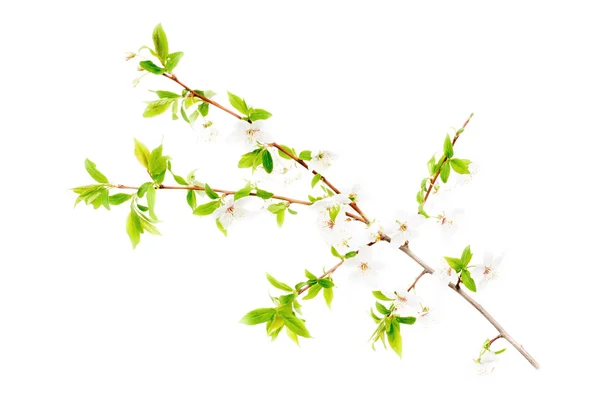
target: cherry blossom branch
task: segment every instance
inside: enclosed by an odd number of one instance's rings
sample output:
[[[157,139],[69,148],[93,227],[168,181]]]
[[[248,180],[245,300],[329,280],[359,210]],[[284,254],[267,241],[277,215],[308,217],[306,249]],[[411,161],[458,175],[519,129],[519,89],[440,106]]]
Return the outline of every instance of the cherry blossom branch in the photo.
[[[424,270],[415,278],[415,279],[413,283],[411,285],[407,290],[407,292],[410,292],[415,287],[417,283],[420,279],[423,276],[428,273]]]
[[[319,275],[319,279],[321,279],[325,277],[334,273],[338,267],[340,267],[344,262],[344,260],[341,260],[341,261],[330,269],[320,276]],[[303,287],[298,291],[298,295],[302,294],[304,292],[310,288],[310,287],[311,286],[307,285]]]
[[[513,337],[509,335],[505,329],[501,326],[487,310],[472,298],[461,288],[457,285],[448,282],[448,286],[457,293],[485,317],[499,333],[498,338],[503,338],[507,340],[534,368],[539,369],[540,367],[539,363],[526,351],[522,345],[516,342]],[[407,245],[402,245],[399,249],[420,265],[424,269],[422,274],[433,274],[434,270],[410,250]]]
[[[444,154],[439,165],[440,166],[432,179],[430,179],[430,184],[424,197],[422,204],[424,205],[426,202],[436,181],[439,176],[441,171],[441,167],[447,158]],[[461,133],[463,132],[465,128],[472,118],[472,113],[464,123],[463,126],[457,131],[454,137],[452,142],[452,146],[454,146]]]
[[[190,186],[175,186],[161,185],[157,188],[161,189],[182,190],[198,190],[205,191],[205,187],[201,186],[194,185]],[[269,199],[276,199],[288,202],[291,204],[300,204],[308,206],[312,206],[312,203],[308,201],[300,200],[278,195],[274,195]],[[226,190],[214,188],[211,188],[214,192],[219,193],[226,195],[234,195],[237,191]],[[112,187],[123,189],[130,189],[135,190],[139,189],[139,187],[116,184]],[[259,196],[255,193],[250,193],[249,196]]]
[[[495,341],[501,338],[503,338],[503,335],[501,334],[497,335],[496,337],[489,341],[489,345],[493,344]]]

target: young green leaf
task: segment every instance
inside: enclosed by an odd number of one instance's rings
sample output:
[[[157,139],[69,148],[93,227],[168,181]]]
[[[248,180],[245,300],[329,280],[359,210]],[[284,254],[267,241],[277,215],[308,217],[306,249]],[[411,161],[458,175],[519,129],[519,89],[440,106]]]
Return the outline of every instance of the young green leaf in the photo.
[[[330,249],[333,256],[334,256],[341,259],[342,260],[344,260],[344,257],[336,250],[334,246],[331,246],[331,249]]]
[[[465,266],[463,264],[461,259],[450,257],[444,257],[444,258],[451,268],[455,270],[458,274]]]
[[[388,342],[390,346],[396,353],[400,357],[402,357],[402,337],[400,331],[400,325],[396,320],[392,320],[388,330],[387,331],[387,336]]]
[[[167,70],[154,64],[152,61],[147,60],[145,61],[141,61],[139,64],[140,67],[145,70],[153,74],[160,75],[161,75],[166,72],[167,72]]]
[[[267,118],[273,117],[271,113],[263,109],[257,109],[251,108],[249,111],[249,115],[248,117],[251,121],[264,120],[269,119]]]
[[[140,221],[144,230],[149,233],[153,235],[162,235],[156,227],[149,222],[144,219],[140,218]]]
[[[254,166],[254,161],[259,157],[263,158],[261,154],[262,150],[260,149],[256,149],[243,155],[238,163],[238,168],[249,168]]]
[[[109,203],[112,205],[119,205],[129,200],[134,195],[130,194],[122,193],[116,193],[118,194],[111,195],[109,198]]]
[[[468,245],[463,251],[461,257],[462,265],[466,268],[469,264],[471,260],[473,255],[470,249],[470,245]]]
[[[90,176],[96,181],[100,183],[107,183],[109,182],[107,178],[98,170],[97,169],[95,163],[86,158],[85,163],[85,167]]]
[[[158,219],[156,215],[154,210],[156,199],[156,190],[154,186],[155,185],[149,185],[147,191],[146,196],[148,204],[150,218],[154,221],[158,221]]]
[[[284,325],[296,334],[303,337],[309,338],[311,337],[303,321],[295,316],[291,315],[283,315]]]
[[[278,226],[279,227],[281,228],[284,222],[285,218],[285,208],[284,210],[280,210],[276,215],[276,219]]]
[[[176,99],[172,102],[172,108],[171,106],[172,114],[172,120],[178,120],[179,118],[177,114],[178,109],[179,105],[179,101],[180,100]]]
[[[228,235],[227,231],[222,224],[219,217],[215,220],[216,224],[216,225],[220,232],[224,234],[226,236]]]
[[[390,310],[385,307],[385,306],[378,302],[376,302],[376,308],[379,312],[380,313],[386,316],[390,314],[391,312]]]
[[[424,198],[423,191],[421,190],[419,190],[416,197],[417,202],[420,204],[424,202]]]
[[[321,180],[322,176],[319,174],[315,174],[311,181],[311,187],[314,188],[317,183]]]
[[[311,151],[307,150],[303,151],[299,154],[299,159],[301,160],[308,161],[312,160]]]
[[[321,278],[319,279],[318,280],[318,284],[322,286],[324,288],[330,288],[334,287],[334,282],[326,278]]]
[[[424,178],[423,180],[422,178],[421,185],[421,190],[425,192],[427,191],[427,184],[429,180],[429,178]]]
[[[324,288],[323,293],[324,298],[328,307],[331,309],[331,306],[334,295],[333,290],[333,288]]]
[[[193,190],[189,190],[187,193],[186,198],[188,204],[192,210],[195,210],[197,206],[196,197],[196,195],[194,191]]]
[[[371,316],[375,323],[379,323],[382,319],[375,314],[372,308],[371,307],[370,314],[371,312]]]
[[[318,279],[317,276],[316,276],[306,269],[305,270],[305,275],[308,279],[312,280],[316,280]]]
[[[133,211],[131,211],[128,216],[126,222],[126,231],[130,239],[133,248],[135,249],[138,244],[139,244],[140,240],[140,234],[142,230],[141,223],[139,218],[137,214]]]
[[[440,177],[443,183],[446,183],[448,180],[450,173],[450,168],[448,160],[441,165],[440,172]]]
[[[265,149],[262,153],[262,163],[265,170],[269,175],[273,170],[273,166],[274,166],[272,157],[269,151]]]
[[[298,335],[294,332],[288,327],[286,325],[286,333],[291,340],[297,345],[300,346],[299,342]]]
[[[182,97],[178,94],[173,92],[161,90],[157,90],[155,91],[151,91],[157,94],[160,99],[170,98],[172,99],[176,99]]]
[[[432,157],[427,163],[428,170],[430,175],[434,175],[435,173],[435,169],[436,159],[434,154]]]
[[[450,163],[453,170],[459,174],[468,174],[470,173],[469,168],[471,161],[467,159],[457,159],[455,158],[450,160]]]
[[[272,198],[274,194],[270,192],[264,190],[258,189],[256,189],[256,195],[260,198],[266,200]]]
[[[452,158],[454,154],[453,148],[452,141],[449,135],[447,133],[444,143],[444,154],[448,159]]]
[[[290,154],[295,156],[296,155],[294,150],[285,145],[279,144],[280,147]],[[279,156],[287,160],[291,160],[292,158],[287,154],[279,149],[278,150]]]
[[[267,334],[270,335],[277,330],[282,328],[283,326],[283,318],[280,314],[276,313],[271,321],[267,322],[266,326]]]
[[[169,53],[168,50],[168,42],[166,34],[161,24],[158,24],[155,28],[153,32],[152,37],[154,45],[154,49],[160,61],[164,64],[166,60]]]
[[[142,143],[141,142],[134,138],[134,153],[139,162],[147,169],[148,169],[150,158],[150,153],[147,147]]]
[[[202,216],[211,215],[215,210],[219,208],[221,202],[217,201],[212,201],[207,203],[206,203],[199,206],[194,209],[193,214],[195,215]]]
[[[187,186],[188,184],[186,180],[182,177],[177,175],[172,172],[172,166],[170,161],[167,161],[167,168],[173,177],[176,182],[180,185]]]
[[[394,299],[386,296],[380,291],[372,291],[374,297],[380,300],[387,301],[394,301]]]
[[[285,291],[293,292],[294,290],[289,286],[288,285],[277,280],[273,277],[270,274],[266,273],[266,276],[269,282],[276,288]]]
[[[172,72],[177,66],[184,54],[183,52],[176,52],[172,53],[167,56],[165,68],[166,68],[168,72]]]
[[[269,205],[267,209],[271,212],[271,213],[276,214],[280,212],[285,210],[287,207],[287,205],[285,203],[281,202],[280,203]]]
[[[163,179],[167,168],[167,163],[168,157],[162,155],[162,144],[161,144],[151,152],[150,157],[149,166],[148,168],[151,176],[157,181],[159,181],[158,177],[163,175]]]
[[[425,218],[429,218],[430,216],[426,213],[424,209],[424,205],[422,204],[420,204],[418,208],[419,214],[423,215]]]
[[[252,190],[252,188],[250,187],[245,187],[235,192],[234,196],[234,200],[236,200],[249,196]]]
[[[476,292],[476,285],[470,274],[470,273],[467,269],[463,269],[461,272],[461,280],[467,289],[468,288],[471,292]]]
[[[416,318],[411,316],[405,317],[403,317],[397,316],[396,319],[397,322],[403,324],[412,325],[416,322]]]
[[[498,355],[506,351],[506,348],[504,348],[498,351],[494,351],[494,354]]]
[[[157,116],[167,111],[171,105],[174,99],[160,99],[146,103],[148,104],[143,114],[143,118],[149,118]]]
[[[345,259],[347,259],[355,257],[358,253],[357,251],[351,251],[347,252],[344,256]]]
[[[316,297],[323,287],[322,286],[318,284],[313,284],[309,289],[306,296],[302,299],[307,300],[309,300],[315,297]]]
[[[218,199],[219,197],[219,195],[215,192],[212,189],[208,184],[209,183],[205,183],[204,187],[206,193],[210,199]]]
[[[249,325],[254,325],[270,321],[274,318],[276,311],[274,308],[260,308],[249,312],[240,320],[240,322]]]
[[[209,103],[204,102],[199,105],[198,106],[198,112],[204,117],[206,117],[208,115],[209,111]]]
[[[248,115],[249,111],[249,109],[244,99],[240,98],[240,97],[229,92],[228,93],[229,101],[232,106],[241,113],[245,115]]]

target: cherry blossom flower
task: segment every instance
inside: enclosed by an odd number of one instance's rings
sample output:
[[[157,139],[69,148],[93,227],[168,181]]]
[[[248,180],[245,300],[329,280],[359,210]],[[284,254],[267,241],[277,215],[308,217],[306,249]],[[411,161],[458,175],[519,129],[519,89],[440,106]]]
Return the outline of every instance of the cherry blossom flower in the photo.
[[[359,249],[358,254],[354,257],[347,259],[345,263],[345,270],[349,271],[349,277],[351,281],[365,284],[374,289],[378,287],[378,278],[385,267],[383,263],[377,259],[373,248],[377,246],[376,244],[371,246],[365,246]]]
[[[355,203],[359,202],[362,198],[360,192],[360,186],[355,184],[352,188],[346,191],[340,191],[342,192],[334,197],[339,203],[346,204]]]
[[[197,139],[198,143],[201,139],[205,142],[215,142],[221,137],[219,132],[211,121],[205,120],[205,122],[200,125],[199,133]]]
[[[387,224],[384,228],[385,233],[391,238],[390,244],[396,248],[405,244],[406,241],[410,241],[418,236],[418,228],[425,223],[426,219],[422,214],[409,214],[404,212],[398,213],[398,217],[392,224]]]
[[[418,312],[421,308],[419,299],[416,295],[409,293],[404,290],[395,291],[394,307],[393,314],[400,316],[416,316]]]
[[[448,237],[455,233],[458,228],[457,217],[463,213],[463,209],[454,209],[448,212],[443,211],[442,213],[437,216],[434,216],[436,224],[438,224],[441,229],[441,233],[443,237]]]
[[[327,168],[331,166],[333,161],[336,157],[330,152],[321,150],[316,153],[308,163],[309,170],[314,170],[318,172],[324,172]]]
[[[458,280],[458,276],[455,270],[449,266],[445,259],[442,258],[441,267],[435,270],[433,276],[438,279],[440,284],[445,287],[451,282],[455,284]]]
[[[262,143],[269,142],[271,138],[269,134],[266,132],[263,121],[257,121],[250,123],[242,120],[237,122],[231,135],[230,140],[234,142],[242,142],[247,149],[250,150],[254,149],[258,143]]]
[[[471,271],[471,275],[474,280],[478,280],[477,287],[478,290],[485,288],[490,281],[496,279],[498,275],[498,267],[503,259],[503,255],[494,258],[492,253],[485,251],[482,264],[477,264]]]
[[[475,370],[478,375],[484,375],[491,374],[495,368],[499,358],[494,351],[488,350],[483,350],[483,352],[478,359],[472,359],[475,363]]]
[[[226,229],[235,221],[240,220],[245,217],[251,217],[254,213],[246,209],[245,207],[251,199],[247,197],[235,201],[232,196],[228,196],[225,200],[225,203],[214,212],[213,216],[220,221],[221,225]]]

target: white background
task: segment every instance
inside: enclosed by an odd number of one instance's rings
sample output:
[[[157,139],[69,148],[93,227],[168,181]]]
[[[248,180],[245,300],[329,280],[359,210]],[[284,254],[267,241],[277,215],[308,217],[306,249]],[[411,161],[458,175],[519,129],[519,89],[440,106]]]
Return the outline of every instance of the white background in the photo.
[[[218,2],[34,2],[2,5],[1,119],[3,175],[0,202],[3,214],[0,271],[0,400],[173,400],[250,398],[304,399],[384,397],[397,398],[502,399],[525,396],[584,396],[598,389],[592,381],[597,362],[598,206],[596,170],[600,83],[597,47],[600,28],[591,2],[503,2],[493,6],[475,2]],[[457,253],[469,242],[479,257],[484,250],[507,251],[501,278],[477,297],[543,366],[537,372],[511,347],[492,376],[475,377],[469,367],[483,339],[496,335],[489,323],[452,292],[441,298],[445,318],[428,330],[404,327],[404,358],[400,361],[391,351],[371,351],[367,340],[375,326],[366,314],[373,301],[366,290],[347,285],[340,270],[333,311],[328,311],[321,298],[306,302],[304,316],[314,338],[296,348],[285,336],[270,344],[261,328],[237,323],[248,310],[269,305],[266,271],[291,284],[301,280],[304,268],[316,271],[336,263],[316,233],[311,213],[302,210],[279,230],[269,215],[232,227],[229,239],[217,232],[212,219],[192,216],[181,193],[159,193],[157,212],[163,237],[143,237],[139,249],[132,251],[124,227],[127,205],[108,211],[73,205],[75,197],[67,188],[91,183],[82,162],[88,156],[114,182],[137,186],[146,179],[132,152],[133,136],[155,147],[162,139],[179,175],[198,167],[198,178],[219,187],[240,188],[246,173],[235,168],[240,149],[208,146],[182,120],[142,119],[143,101],[154,98],[146,89],[177,89],[161,77],[148,77],[134,90],[130,82],[138,75],[134,62],[124,62],[124,53],[151,42],[151,31],[159,21],[166,28],[172,51],[184,50],[177,76],[194,87],[215,90],[223,103],[227,89],[272,112],[272,132],[278,141],[300,149],[330,149],[340,156],[328,177],[342,188],[359,182],[369,198],[361,204],[368,216],[384,218],[401,209],[416,211],[415,194],[432,152],[440,149],[444,136],[474,111],[476,115],[456,147],[459,157],[478,159],[483,168],[471,184],[455,192],[468,220],[454,242],[440,248],[435,236],[424,236],[414,247],[434,266],[443,252]],[[392,270],[402,272],[397,285],[404,286],[421,270],[404,255],[390,251],[382,255]],[[234,121],[213,109],[215,122],[226,135]]]

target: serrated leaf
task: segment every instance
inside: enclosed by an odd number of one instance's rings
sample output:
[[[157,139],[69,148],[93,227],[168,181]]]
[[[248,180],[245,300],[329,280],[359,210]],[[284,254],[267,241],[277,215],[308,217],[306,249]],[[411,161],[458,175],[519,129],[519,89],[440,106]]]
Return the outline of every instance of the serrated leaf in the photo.
[[[376,302],[376,308],[378,311],[380,313],[386,316],[390,314],[391,313],[390,310],[385,307],[385,306],[378,302]]]
[[[328,307],[331,309],[331,306],[334,295],[333,288],[324,288],[323,293],[324,298]]]
[[[196,197],[196,195],[194,191],[193,190],[189,190],[187,193],[186,198],[188,204],[192,210],[195,210],[197,206]]]
[[[265,149],[262,153],[262,163],[265,170],[269,175],[273,170],[273,166],[274,166],[272,157],[269,151]]]
[[[273,277],[270,274],[266,273],[266,276],[269,282],[276,288],[285,291],[293,292],[294,290],[289,286],[288,285],[277,280]]]
[[[453,170],[459,174],[468,174],[470,173],[469,168],[471,161],[467,159],[458,159],[454,158],[449,161]]]
[[[307,295],[302,299],[307,300],[309,300],[314,298],[315,297],[316,297],[323,287],[322,286],[318,284],[313,284],[309,289]]]
[[[374,296],[376,298],[380,300],[387,301],[394,301],[394,299],[386,296],[380,291],[372,291],[372,293]]]
[[[251,121],[264,120],[269,119],[267,118],[273,117],[271,113],[263,109],[255,109],[253,108],[249,110],[250,113],[248,117]]]
[[[109,201],[111,205],[119,205],[127,201],[132,198],[132,194],[121,193],[117,193],[117,194],[112,195],[109,197]]]
[[[452,158],[454,154],[453,148],[452,141],[449,135],[447,133],[444,143],[444,154],[448,159]]]
[[[249,325],[254,325],[267,322],[273,319],[275,315],[276,311],[274,308],[261,308],[248,312],[239,322]]]
[[[461,280],[467,289],[468,288],[471,292],[476,292],[476,285],[470,274],[470,273],[467,269],[463,269],[461,272]]]
[[[137,245],[138,245],[140,241],[141,223],[138,216],[135,212],[131,211],[128,216],[126,222],[126,231],[130,239],[133,248],[135,249]]]
[[[446,183],[448,180],[450,173],[450,167],[448,162],[447,161],[443,163],[440,170],[440,176],[443,183]]]
[[[183,52],[176,52],[169,54],[167,57],[165,66],[168,72],[172,72],[177,66],[184,54]]]
[[[213,201],[201,205],[195,208],[193,212],[194,215],[202,216],[211,215],[214,211],[220,207],[220,202],[218,201]]]
[[[158,24],[155,28],[153,32],[152,37],[154,45],[154,49],[159,59],[164,64],[169,53],[168,50],[168,42],[166,34],[162,26],[162,24]]]
[[[100,183],[107,183],[109,182],[107,178],[97,169],[95,163],[86,158],[85,162],[85,166],[86,170],[91,177],[96,181]]]
[[[153,74],[160,75],[161,75],[167,71],[167,70],[154,64],[152,61],[148,60],[144,61],[141,61],[139,64],[140,67],[145,70]]]
[[[461,257],[462,265],[466,268],[469,264],[471,260],[473,255],[470,249],[470,245],[466,246],[462,253]]]
[[[456,258],[452,257],[447,257],[445,256],[444,258],[451,268],[455,270],[457,273],[461,271],[464,267],[464,266],[461,259]]]
[[[164,113],[168,110],[172,103],[174,99],[159,99],[151,102],[147,102],[147,106],[143,114],[143,117],[148,118],[154,117]]]
[[[322,177],[320,174],[315,174],[311,181],[311,187],[314,188],[317,183],[320,182],[320,181]]]
[[[311,337],[303,321],[295,316],[291,315],[283,315],[284,325],[297,335],[307,338]]]
[[[311,151],[307,150],[305,150],[300,153],[298,157],[301,160],[308,161],[312,160]]]
[[[240,98],[240,97],[229,92],[228,93],[229,101],[232,106],[241,113],[245,115],[248,115],[249,110],[247,105],[244,99]]]

